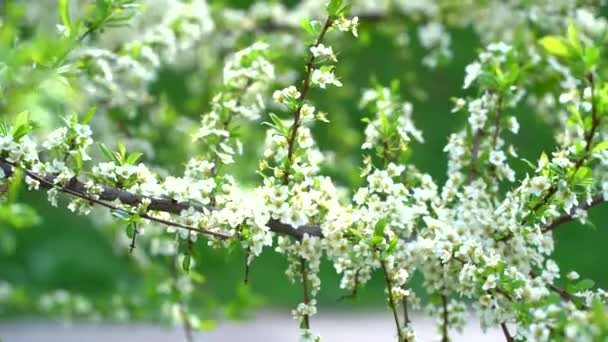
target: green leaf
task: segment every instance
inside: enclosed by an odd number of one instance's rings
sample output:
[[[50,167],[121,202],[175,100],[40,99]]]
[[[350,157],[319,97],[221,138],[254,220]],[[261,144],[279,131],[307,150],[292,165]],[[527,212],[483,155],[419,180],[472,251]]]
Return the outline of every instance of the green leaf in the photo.
[[[591,312],[592,322],[596,325],[605,329],[608,325],[608,318],[606,313],[606,309],[604,303],[600,300],[597,299],[592,302],[592,307]]]
[[[126,154],[126,147],[123,142],[119,140],[117,143],[118,151],[118,156],[121,164],[124,162]]]
[[[398,241],[398,237],[397,235],[393,235],[393,237],[391,240],[387,249],[387,253],[392,253],[395,249],[397,245]]]
[[[331,16],[338,16],[340,13],[341,8],[342,10],[343,0],[331,0],[327,6],[328,14]]]
[[[133,152],[127,157],[125,163],[130,165],[134,165],[137,161],[143,154],[144,153],[138,152]]]
[[[277,115],[273,113],[269,113],[269,115],[274,125],[269,125],[272,127],[276,129],[280,133],[285,136],[288,134],[288,129],[285,125],[283,121]]]
[[[572,20],[570,20],[568,27],[568,37],[570,45],[580,54],[583,50],[581,42],[578,36],[578,33],[576,28]]]
[[[596,145],[592,150],[593,153],[599,152],[604,150],[608,148],[608,140],[606,140]]]
[[[549,53],[561,57],[569,57],[571,54],[570,50],[560,37],[551,36],[547,36],[540,39],[539,44]]]
[[[600,57],[600,50],[598,47],[594,46],[586,46],[584,50],[583,57],[584,62],[587,69],[591,69],[597,65],[599,61]]]
[[[536,165],[532,163],[532,162],[524,158],[519,159],[524,162],[526,164],[532,169],[534,170],[536,169]]]
[[[13,135],[14,140],[17,140],[28,134],[31,130],[32,128],[29,124],[25,124],[25,125],[16,126],[14,130]]]
[[[317,36],[317,32],[316,32],[311,24],[311,21],[307,19],[302,19],[300,22],[301,27],[305,30],[311,38],[316,38]]]
[[[133,222],[129,222],[126,227],[126,234],[129,239],[133,238],[135,233],[135,225]]]
[[[88,124],[94,116],[96,112],[96,106],[93,106],[86,112],[81,122],[84,125]]]
[[[12,203],[6,205],[0,206],[0,222],[1,222],[10,226],[17,229],[28,228],[38,224],[42,221],[35,209],[27,205],[18,203]]]
[[[15,123],[15,127],[20,126],[28,124],[29,120],[29,114],[27,111],[23,111],[16,116]]]
[[[190,254],[186,254],[185,253],[184,258],[182,261],[182,269],[187,273],[189,273],[191,261],[191,257]]]
[[[112,209],[111,214],[116,217],[124,220],[128,220],[130,218],[130,214],[127,212],[123,210],[113,210]]]
[[[101,151],[108,160],[113,161],[117,164],[120,164],[119,160],[117,160],[113,153],[102,143],[98,143],[100,144],[98,145]]]
[[[59,0],[59,15],[64,26],[70,31],[72,30],[72,25],[70,20],[69,9],[69,0]]]
[[[378,220],[374,227],[374,236],[378,236],[384,238],[384,231],[389,221],[387,218],[383,218],[379,220]]]
[[[582,279],[574,287],[576,292],[588,290],[594,287],[595,283],[593,280],[589,279]]]

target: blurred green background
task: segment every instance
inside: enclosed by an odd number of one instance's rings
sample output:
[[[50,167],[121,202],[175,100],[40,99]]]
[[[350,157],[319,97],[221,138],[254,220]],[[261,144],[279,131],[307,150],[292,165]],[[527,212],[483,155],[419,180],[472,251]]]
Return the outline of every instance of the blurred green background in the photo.
[[[400,80],[402,98],[414,104],[415,124],[424,132],[425,144],[412,144],[411,163],[434,177],[439,185],[446,180],[446,156],[442,150],[449,134],[462,128],[466,118],[461,114],[451,114],[452,103],[449,98],[468,95],[462,88],[465,66],[474,59],[480,44],[478,37],[469,29],[455,29],[451,31],[454,58],[446,65],[430,70],[419,63],[425,53],[418,44],[412,22],[404,22],[392,26],[409,32],[410,44],[406,48],[394,45],[393,30],[387,30],[375,24],[362,24],[360,40],[329,40],[340,53],[337,72],[346,86],[338,90],[332,89],[322,94],[313,91],[311,98],[319,109],[327,112],[332,124],[315,126],[315,135],[322,150],[334,150],[337,164],[324,170],[344,186],[353,187],[360,183],[358,168],[361,157],[359,147],[362,141],[362,117],[369,115],[357,107],[360,90],[369,86],[372,79],[387,86],[394,78]],[[129,289],[145,287],[128,255],[116,255],[107,230],[99,230],[91,219],[73,216],[64,208],[51,208],[42,192],[27,193],[23,190],[20,195],[23,202],[32,204],[43,219],[39,224],[31,228],[16,230],[14,241],[2,240],[4,245],[0,257],[0,278],[26,287],[35,293],[51,289],[63,288],[98,298],[106,298]],[[591,210],[590,218],[597,228],[583,227],[573,222],[557,230],[555,258],[565,273],[571,270],[577,270],[582,277],[595,279],[598,286],[608,288],[608,272],[603,263],[603,250],[608,234],[604,222],[608,221],[608,208],[604,205]],[[230,253],[208,248],[200,238],[195,247],[200,256],[198,268],[207,280],[196,290],[218,303],[233,301],[242,285],[245,255],[238,248]],[[285,275],[286,261],[273,251],[268,250],[251,265],[249,285],[253,293],[259,295],[267,306],[294,307],[301,295],[301,287],[289,283]],[[151,93],[167,100],[177,116],[181,115],[196,119],[209,108],[207,100],[213,95],[213,87],[203,87],[203,93],[193,94],[186,85],[194,76],[192,70],[174,66],[163,70],[150,88]],[[519,135],[511,141],[517,148],[521,157],[534,161],[542,151],[551,151],[553,144],[552,130],[525,106],[514,110],[522,126]],[[321,277],[323,284],[318,300],[321,307],[353,310],[352,303],[336,300],[345,293],[339,289],[339,278],[330,264],[323,264]],[[161,136],[171,132],[160,132],[153,145],[158,151],[155,162],[161,165],[175,165],[177,171],[188,153],[175,149],[180,144],[164,144]],[[384,304],[384,283],[379,274],[360,293],[357,308],[382,308]],[[252,184],[255,180],[256,148],[246,152],[244,163],[235,171]],[[257,127],[245,136],[252,142],[263,134],[263,127]],[[529,170],[524,161],[514,164],[520,176]],[[246,7],[251,1],[232,1],[233,6]],[[299,71],[301,61],[295,58],[290,64]],[[134,126],[143,118],[139,116],[128,123]],[[414,278],[414,287],[418,287],[419,279]],[[192,105],[191,98],[197,98],[196,104]]]

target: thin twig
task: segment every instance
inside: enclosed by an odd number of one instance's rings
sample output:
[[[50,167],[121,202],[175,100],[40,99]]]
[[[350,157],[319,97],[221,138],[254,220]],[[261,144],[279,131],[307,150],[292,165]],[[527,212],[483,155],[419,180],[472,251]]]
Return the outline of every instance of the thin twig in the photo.
[[[443,309],[442,316],[443,323],[442,326],[442,336],[441,341],[444,342],[449,342],[448,331],[449,313],[448,309],[447,296],[443,294],[441,295],[442,307],[442,311]]]
[[[477,166],[475,165],[477,162],[481,141],[482,136],[484,135],[484,131],[481,128],[476,131],[473,141],[473,143],[471,153],[471,167],[468,180],[468,184],[471,184],[477,174]]]
[[[407,296],[404,296],[402,300],[403,313],[404,319],[404,326],[407,327],[411,321],[409,317],[408,308]]]
[[[353,291],[349,294],[344,295],[338,298],[338,301],[341,301],[349,299],[353,299],[357,297],[359,284],[360,281],[359,280],[360,269],[357,269],[355,273],[354,286]]]
[[[397,308],[392,292],[392,283],[387,270],[386,265],[384,260],[381,260],[380,262],[384,275],[384,277],[388,293],[389,303],[397,330],[399,341],[404,341],[404,336],[399,322],[399,318],[397,312]]]
[[[584,154],[575,163],[571,177],[574,177],[578,171],[588,159],[592,144],[595,134],[601,123],[595,102],[595,85],[593,75],[590,73],[586,76],[591,88],[592,123],[591,128],[585,134],[584,139],[586,144]],[[572,220],[577,208],[580,209],[587,209],[600,203],[594,198],[591,205],[585,203],[577,207],[568,215],[560,217],[548,226],[542,229],[543,232],[547,232],[552,230],[562,224]],[[557,193],[558,189],[557,185],[553,184],[548,190],[540,202],[539,202],[532,208],[531,213],[535,213],[540,208],[549,203],[549,200]],[[515,236],[511,233],[497,240],[498,241],[507,241]],[[523,223],[525,223],[525,218]]]
[[[492,148],[495,149],[496,147],[499,134],[500,130],[500,122],[503,112],[503,98],[501,94],[498,99],[498,103],[496,111],[495,120],[495,128],[492,141]]]
[[[308,289],[308,283],[306,265],[306,261],[302,256],[300,259],[300,271],[302,279],[303,295],[304,302],[307,306],[310,302],[310,301]],[[310,318],[308,314],[305,314],[303,324],[305,329],[310,329]]]
[[[513,342],[514,340],[508,329],[508,327],[506,324],[506,322],[502,322],[500,325],[503,333],[507,342]]]
[[[311,86],[311,79],[315,60],[315,56],[311,54],[306,65],[305,75],[303,85],[300,91],[299,103],[293,114],[294,121],[289,134],[288,140],[287,167],[284,171],[283,178],[283,184],[288,184],[291,165],[294,152],[295,152],[297,132],[301,124],[301,110]],[[319,35],[314,45],[313,46],[315,47],[321,44],[327,31],[332,25],[330,18],[327,18]]]

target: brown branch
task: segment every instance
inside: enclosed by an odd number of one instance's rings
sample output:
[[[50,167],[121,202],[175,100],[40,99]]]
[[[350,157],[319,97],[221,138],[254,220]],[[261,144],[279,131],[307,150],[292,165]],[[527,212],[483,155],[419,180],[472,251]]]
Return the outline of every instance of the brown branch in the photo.
[[[585,150],[583,156],[577,160],[573,168],[572,177],[576,174],[588,158],[591,147],[595,134],[601,123],[595,102],[595,86],[593,76],[590,72],[587,76],[587,81],[589,82],[591,90],[592,120],[591,128],[586,132],[584,137],[585,143]],[[577,209],[587,209],[598,204],[604,202],[602,197],[601,202],[596,196],[593,200],[591,205],[585,204],[577,206],[570,214],[562,216],[557,219],[552,223],[542,229],[543,232],[547,232],[552,230],[564,223],[571,221]],[[549,189],[541,201],[534,206],[531,211],[533,213],[548,203],[551,198],[558,190],[557,185],[553,184]],[[514,237],[512,233],[497,240],[498,241],[507,241]]]
[[[598,195],[592,198],[591,202],[585,202],[577,206],[570,211],[570,214],[565,214],[559,217],[554,220],[549,224],[546,225],[540,230],[544,233],[551,231],[563,224],[567,223],[573,220],[577,210],[586,210],[595,206],[601,204],[605,202],[603,195]]]
[[[86,194],[86,187],[84,183],[76,178],[74,178],[64,186],[55,184],[56,176],[52,175],[43,176],[24,168],[25,175],[37,181],[44,187],[48,189],[55,188],[70,195],[81,198],[90,202],[112,210],[119,210],[127,213],[131,215],[135,215],[135,213],[108,203],[109,202],[118,201],[124,205],[136,206],[142,203],[143,199],[148,199],[150,203],[147,209],[151,211],[165,212],[173,214],[178,214],[190,208],[200,212],[207,210],[218,210],[214,207],[206,207],[201,205],[176,201],[169,198],[157,198],[137,195],[119,188],[108,186],[102,186],[102,191],[95,199]],[[314,237],[323,237],[321,227],[317,225],[305,225],[297,227],[282,223],[277,220],[271,219],[267,224],[271,231],[280,234],[291,236],[299,240],[301,240],[305,234]],[[145,214],[139,214],[142,218],[178,228],[185,229],[198,233],[211,235],[220,238],[225,239],[233,237],[233,236],[205,229],[187,226],[176,222],[173,222]],[[13,167],[17,165],[0,158],[0,167],[8,178],[13,174]]]
[[[565,290],[550,283],[545,283],[546,287],[552,291],[558,294],[563,300],[571,302],[575,304],[578,304],[575,296],[574,296]],[[533,278],[537,278],[539,275],[533,271],[532,271],[528,274]],[[582,304],[581,303],[582,308],[586,310],[589,309],[586,305]]]
[[[92,204],[96,204],[107,208],[113,210],[124,212],[130,215],[138,215],[142,218],[164,224],[170,226],[172,226],[203,234],[210,235],[222,239],[228,239],[234,236],[222,233],[221,233],[204,228],[193,227],[159,218],[150,215],[146,213],[138,213],[120,208],[104,201],[98,198],[94,198],[86,194],[84,187],[80,191],[74,190],[78,188],[80,182],[73,178],[66,186],[56,185],[46,178],[42,177],[31,171],[24,169],[26,176],[35,180],[45,187],[50,188],[55,188],[63,192],[85,200]],[[8,163],[8,162],[0,160],[0,164],[4,162]]]

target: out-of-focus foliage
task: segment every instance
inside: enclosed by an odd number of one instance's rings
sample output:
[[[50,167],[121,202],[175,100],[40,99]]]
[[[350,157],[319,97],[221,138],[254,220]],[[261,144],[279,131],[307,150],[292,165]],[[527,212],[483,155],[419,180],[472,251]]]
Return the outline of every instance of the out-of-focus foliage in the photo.
[[[19,113],[28,112],[34,135],[44,136],[63,123],[66,116],[75,118],[70,127],[76,127],[89,112],[93,139],[108,147],[89,149],[95,160],[107,160],[105,151],[142,151],[140,159],[161,176],[182,174],[191,155],[211,156],[209,148],[219,143],[205,138],[192,142],[207,114],[216,111],[221,122],[229,117],[218,110],[216,93],[225,86],[226,66],[238,52],[261,40],[270,46],[263,57],[275,66],[271,89],[297,83],[303,76],[306,52],[303,42],[312,39],[300,26],[301,19],[322,19],[325,14],[324,1],[249,2],[245,1],[161,0],[35,1],[0,0],[0,114],[5,122],[13,122]],[[595,52],[579,50],[594,43],[589,39],[577,42],[567,31],[569,22],[587,37],[601,37],[606,28],[605,7],[595,1],[354,1],[349,13],[359,15],[358,41],[329,36],[328,43],[338,52],[340,88],[308,96],[318,109],[329,114],[329,125],[316,125],[311,129],[319,149],[330,156],[320,172],[331,177],[344,191],[366,185],[360,169],[364,162],[360,147],[364,142],[370,109],[361,105],[362,90],[392,84],[393,96],[412,103],[411,118],[424,135],[424,144],[413,139],[399,160],[431,175],[438,185],[448,180],[444,148],[450,134],[463,128],[468,117],[451,113],[455,97],[480,96],[474,89],[495,88],[494,80],[479,78],[480,88],[461,89],[466,69],[486,44],[504,40],[513,45],[544,47],[553,56],[545,66],[557,70],[553,76],[526,74],[537,86],[528,95],[532,100],[507,110],[519,120],[520,131],[513,143],[520,159],[511,163],[518,180],[531,171],[525,160],[536,161],[543,151],[550,153],[555,145],[568,146],[568,136],[552,134],[565,126],[563,116],[554,112],[559,93],[548,99],[534,99],[535,94],[544,94],[560,82],[579,82],[558,73],[575,53],[583,54],[580,65],[571,66],[583,76],[588,67],[599,64]],[[286,260],[270,251],[262,255],[245,271],[246,252],[235,242],[226,249],[210,249],[202,238],[178,248],[191,251],[183,257],[156,256],[152,263],[141,245],[128,253],[138,222],[121,222],[102,210],[84,218],[51,206],[42,195],[21,190],[24,174],[17,174],[3,191],[9,194],[0,207],[0,302],[7,297],[11,305],[0,305],[0,315],[49,313],[64,317],[90,316],[117,319],[160,319],[182,321],[187,314],[199,328],[212,328],[217,317],[241,318],[246,310],[262,303],[293,306],[302,289],[285,281]],[[224,174],[233,175],[244,189],[259,184],[258,163],[263,150],[268,112],[283,113],[279,105],[254,97],[263,90],[236,87],[223,92],[226,102],[239,98],[251,109],[250,117],[262,116],[262,120],[229,123],[242,143],[238,163],[222,165]],[[602,226],[591,228],[573,222],[556,232],[554,257],[564,271],[575,270],[604,288],[608,287],[608,274],[603,270],[601,250],[608,234]],[[350,307],[351,303],[336,300],[345,294],[331,264],[322,261],[320,275],[324,285],[317,297],[320,306]],[[377,273],[357,297],[361,305],[383,305],[385,299],[383,274]],[[526,66],[506,63],[514,79],[496,86],[507,94]],[[608,216],[602,208],[590,212],[588,222],[604,222]],[[81,154],[69,160],[78,170],[87,159]],[[422,287],[418,274],[414,275],[412,288]],[[179,304],[187,302],[190,312],[184,313]],[[603,311],[596,308],[597,321],[602,320]],[[595,71],[605,77],[605,65]],[[537,56],[536,48],[522,53]],[[257,107],[257,101],[265,102],[269,108]],[[245,273],[249,273],[247,286],[242,285]]]

